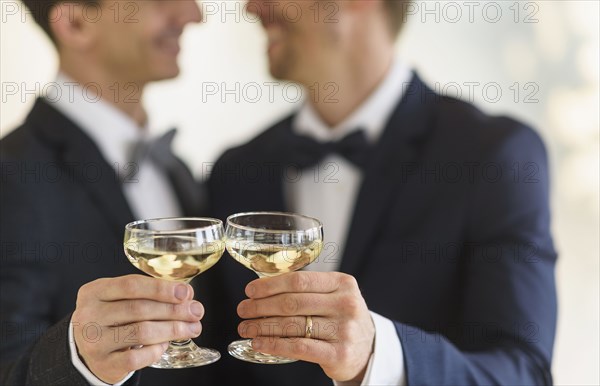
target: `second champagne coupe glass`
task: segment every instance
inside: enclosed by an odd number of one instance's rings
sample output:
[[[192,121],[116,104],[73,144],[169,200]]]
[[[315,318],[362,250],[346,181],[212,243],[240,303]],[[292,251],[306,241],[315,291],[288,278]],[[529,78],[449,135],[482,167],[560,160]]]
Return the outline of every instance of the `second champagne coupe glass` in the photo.
[[[319,255],[323,247],[323,231],[321,222],[316,219],[296,214],[275,212],[238,213],[227,218],[226,241],[226,246],[230,255],[237,261],[253,271],[260,277],[274,276],[298,270],[313,262]],[[235,341],[229,345],[228,350],[231,355],[238,359],[254,363],[269,364],[279,364],[295,362],[297,360],[262,353],[252,350],[251,339]]]
[[[188,283],[196,276],[213,266],[221,257],[225,249],[223,225],[220,220],[205,218],[167,218],[138,221],[128,224],[125,229],[124,246],[126,255],[132,264],[142,271],[156,278],[173,281]],[[220,359],[220,352],[211,349],[198,347],[191,339],[177,341],[172,341],[159,361],[150,366],[155,368],[170,369],[195,367],[210,364]]]

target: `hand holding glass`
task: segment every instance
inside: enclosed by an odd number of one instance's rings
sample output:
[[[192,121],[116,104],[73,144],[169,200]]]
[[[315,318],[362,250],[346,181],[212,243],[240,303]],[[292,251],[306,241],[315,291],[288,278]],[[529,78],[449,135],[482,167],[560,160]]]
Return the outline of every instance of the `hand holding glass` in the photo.
[[[232,215],[227,219],[226,240],[226,246],[230,255],[237,261],[253,271],[260,277],[276,276],[301,269],[314,261],[320,255],[323,245],[323,235],[322,224],[316,219],[296,214],[272,212],[257,212]],[[251,340],[237,340],[229,345],[228,352],[237,359],[255,363],[272,364],[292,363],[297,360],[260,353],[252,349]]]
[[[169,218],[138,221],[128,224],[125,229],[124,246],[126,255],[132,264],[142,271],[156,278],[173,281],[178,281],[188,283],[196,276],[213,266],[221,257],[225,248],[223,226],[220,220],[205,218]],[[211,349],[198,347],[190,338],[186,340],[170,342],[169,347],[158,362],[154,363],[151,367],[167,369],[196,367],[216,362],[220,357],[219,352]]]

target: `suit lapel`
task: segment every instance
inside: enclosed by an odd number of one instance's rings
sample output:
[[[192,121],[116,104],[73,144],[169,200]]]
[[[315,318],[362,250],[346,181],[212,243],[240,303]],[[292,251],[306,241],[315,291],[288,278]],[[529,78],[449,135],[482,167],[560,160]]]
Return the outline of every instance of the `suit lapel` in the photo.
[[[295,166],[289,162],[289,142],[292,136],[292,127],[293,115],[280,122],[277,126],[273,128],[270,142],[277,145],[262,149],[260,154],[256,159],[255,166],[259,165],[261,169],[261,175],[260,182],[251,184],[253,191],[251,201],[257,204],[258,210],[279,211],[289,211],[285,194],[285,182],[289,168]],[[248,170],[253,170],[250,166],[254,163],[248,163]]]
[[[94,142],[75,124],[42,99],[38,99],[27,119],[32,125],[37,136],[55,150],[60,166],[66,170],[70,179],[83,188],[90,199],[98,208],[119,239],[122,237],[124,226],[134,218],[123,192],[115,171],[113,167],[109,165]]]
[[[381,226],[385,225],[385,219],[386,211],[393,201],[401,200],[403,183],[406,179],[406,170],[416,163],[420,154],[420,146],[433,120],[435,111],[434,106],[437,96],[415,74],[404,96],[393,114],[376,147],[373,157],[367,166],[363,181],[356,201],[351,224],[347,239],[340,270],[349,274],[356,275],[361,264],[366,263],[365,258],[368,258],[368,246],[375,241],[376,234],[381,231]]]
[[[206,200],[207,194],[203,185],[195,180],[193,175],[185,163],[179,159],[176,159],[177,163],[173,170],[168,170],[167,172],[169,180],[174,190],[182,209],[184,216],[202,216],[207,209]]]

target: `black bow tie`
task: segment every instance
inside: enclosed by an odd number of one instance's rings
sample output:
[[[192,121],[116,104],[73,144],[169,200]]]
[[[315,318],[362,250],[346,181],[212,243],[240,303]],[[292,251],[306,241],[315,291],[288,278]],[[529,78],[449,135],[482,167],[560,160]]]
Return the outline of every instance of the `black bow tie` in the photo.
[[[290,152],[287,157],[290,162],[301,169],[309,168],[317,164],[329,155],[334,154],[340,155],[359,168],[364,169],[368,162],[371,149],[365,134],[364,130],[357,130],[338,141],[330,142],[319,142],[312,138],[298,135],[293,132],[290,141]]]
[[[151,140],[139,141],[132,144],[129,154],[129,162],[134,164],[136,174],[144,160],[146,159],[163,170],[169,178],[182,204],[186,213],[199,214],[204,204],[205,197],[202,196],[199,185],[197,184],[189,170],[173,152],[171,146],[177,131],[173,128],[161,136]],[[135,174],[123,178],[121,182],[133,182],[130,177],[135,177]]]
[[[171,149],[171,146],[177,130],[173,128],[161,136],[150,140],[141,140],[132,144],[130,149],[128,162],[140,165],[144,159],[148,158],[156,164],[167,169],[173,166],[178,161]]]

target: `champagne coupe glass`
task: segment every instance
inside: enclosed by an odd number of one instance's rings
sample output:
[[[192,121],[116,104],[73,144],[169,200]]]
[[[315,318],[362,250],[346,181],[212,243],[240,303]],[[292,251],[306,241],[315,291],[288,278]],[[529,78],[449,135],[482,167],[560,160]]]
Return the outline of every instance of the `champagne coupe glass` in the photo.
[[[256,212],[231,215],[227,220],[226,239],[226,247],[230,255],[237,261],[256,273],[260,277],[270,277],[298,270],[313,262],[321,252],[323,245],[323,232],[321,222],[316,219],[296,214],[276,212]],[[279,364],[295,362],[297,360],[288,358],[265,354],[252,350],[251,339],[235,341],[228,346],[228,353],[238,359],[254,363],[269,364]]]
[[[132,222],[125,227],[124,245],[125,253],[132,264],[139,269],[153,277],[165,280],[188,283],[196,276],[213,266],[221,257],[225,249],[224,234],[222,221],[209,218],[166,218]],[[198,347],[191,339],[172,341],[160,360],[150,366],[155,368],[170,369],[195,367],[213,363],[220,359],[220,352],[211,349]]]

